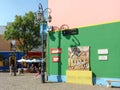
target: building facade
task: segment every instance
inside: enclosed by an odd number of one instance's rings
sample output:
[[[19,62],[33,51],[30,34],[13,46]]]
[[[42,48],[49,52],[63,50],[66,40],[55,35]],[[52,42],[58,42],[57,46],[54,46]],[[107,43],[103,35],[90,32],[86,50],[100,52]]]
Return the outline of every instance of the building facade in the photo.
[[[102,23],[109,22],[113,21],[120,20],[120,4],[119,6],[120,1],[118,0],[74,0],[76,1],[72,0],[58,0],[60,1],[54,0],[48,0],[48,7],[52,9],[51,15],[52,17],[52,21],[49,25],[53,26],[57,26],[59,27],[64,24],[66,24],[71,28],[73,28],[81,26],[85,26]]]
[[[118,40],[120,39],[119,35],[120,23],[120,12],[119,14],[120,7],[118,3],[120,3],[120,1],[118,0],[94,0],[90,1],[82,0],[62,0],[58,1],[54,0],[49,0],[48,3],[48,7],[52,9],[52,13],[51,14],[53,19],[49,26],[57,27],[57,30],[48,32],[47,45],[47,69],[48,81],[65,82],[72,83],[85,84],[94,85],[92,84],[103,85],[107,85],[107,80],[120,80],[120,73],[118,69],[120,65],[119,64],[119,58],[120,60],[119,54],[120,54],[119,50],[120,46]],[[119,87],[120,83],[113,83],[111,84]],[[67,26],[67,28],[61,28],[62,24],[63,25]]]
[[[0,51],[9,51],[10,49],[10,42],[5,40],[3,36],[4,32],[6,27],[4,26],[0,26]]]
[[[85,77],[85,75],[86,75],[90,72],[92,73],[92,77],[91,75],[86,77],[87,78],[89,78],[86,82],[92,82],[89,84],[107,85],[107,80],[120,80],[120,74],[119,70],[120,66],[120,50],[119,52],[120,46],[119,40],[120,38],[119,34],[120,32],[120,22],[111,22],[113,23],[109,23],[91,26],[85,27],[78,27],[77,29],[78,31],[74,35],[70,33],[65,35],[64,32],[67,31],[71,31],[75,29],[73,29],[60,31],[52,32],[52,31],[48,33],[47,48],[47,67],[48,81],[54,81],[58,82],[62,81],[63,82],[67,82],[71,81],[71,83],[75,82],[76,83],[80,83],[81,85],[81,79],[79,78],[85,78]],[[79,75],[83,74],[83,76],[82,77],[78,76],[75,76],[79,74]],[[116,83],[118,84],[112,84],[115,85],[120,85],[120,83]],[[68,71],[70,74],[67,75]],[[73,73],[76,71],[77,71],[77,73]],[[74,80],[78,80],[79,81],[74,81]],[[70,77],[72,78],[68,78],[68,76]],[[90,79],[91,77],[91,80],[88,80]],[[83,71],[82,73],[80,72]],[[74,76],[69,76],[72,75]]]

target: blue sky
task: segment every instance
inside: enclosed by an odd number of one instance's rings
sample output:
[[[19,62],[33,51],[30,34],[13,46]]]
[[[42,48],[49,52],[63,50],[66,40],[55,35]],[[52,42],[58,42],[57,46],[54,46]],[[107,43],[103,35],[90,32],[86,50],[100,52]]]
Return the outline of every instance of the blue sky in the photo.
[[[15,17],[15,15],[21,15],[21,16],[30,11],[37,12],[38,10],[38,5],[40,2],[43,6],[43,8],[47,8],[47,0],[0,0],[0,26],[4,26],[7,25],[7,22],[13,22]]]

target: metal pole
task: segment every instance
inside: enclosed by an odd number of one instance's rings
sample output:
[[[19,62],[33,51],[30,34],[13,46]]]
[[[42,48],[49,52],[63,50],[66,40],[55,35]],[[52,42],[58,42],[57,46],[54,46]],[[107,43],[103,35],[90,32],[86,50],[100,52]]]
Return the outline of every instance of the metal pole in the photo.
[[[44,31],[47,24],[46,18],[44,17],[44,13],[47,9],[47,11],[50,15],[51,11],[51,9],[47,8],[44,10],[43,9],[42,5],[40,2],[38,7],[39,9],[37,20],[41,22],[40,24],[40,28],[42,31],[42,57],[41,70],[41,82],[44,83],[45,83],[45,66],[44,53],[44,37],[45,39],[44,35]],[[52,17],[49,15],[48,19],[50,19],[47,21],[51,22]]]
[[[44,27],[43,29],[44,25],[44,22],[41,23],[42,36],[42,57],[41,70],[41,82],[44,83],[45,83],[45,76],[44,63]]]
[[[13,65],[12,64],[14,75],[15,77],[16,75],[16,56],[15,49],[16,51],[15,46],[15,40],[12,40],[11,43],[12,55],[14,58],[13,57],[14,62],[12,63]]]

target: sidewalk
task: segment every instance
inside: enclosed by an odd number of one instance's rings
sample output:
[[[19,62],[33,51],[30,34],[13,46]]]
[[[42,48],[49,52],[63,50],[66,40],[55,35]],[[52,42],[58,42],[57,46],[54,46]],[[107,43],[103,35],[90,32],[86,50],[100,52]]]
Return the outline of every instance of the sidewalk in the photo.
[[[33,74],[29,73],[23,74],[25,75],[10,76],[10,75],[7,71],[6,73],[0,72],[0,90],[120,90],[120,88],[107,88],[103,86],[96,86],[80,85],[73,84],[61,83],[57,83],[49,82],[42,84],[40,80],[40,78],[36,78],[34,77],[35,73]]]

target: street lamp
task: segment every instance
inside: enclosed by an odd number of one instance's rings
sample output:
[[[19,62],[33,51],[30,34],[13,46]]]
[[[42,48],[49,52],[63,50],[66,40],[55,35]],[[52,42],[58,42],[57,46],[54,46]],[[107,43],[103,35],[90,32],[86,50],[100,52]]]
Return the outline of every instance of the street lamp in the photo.
[[[11,40],[11,44],[12,56],[10,62],[11,60],[10,64],[11,62],[11,67],[13,67],[14,76],[16,76],[16,53],[15,55],[16,47],[15,48],[16,41],[15,40]]]
[[[43,10],[42,4],[40,2],[38,6],[39,10],[37,14],[37,22],[40,22],[40,28],[42,31],[42,57],[41,70],[41,82],[44,83],[45,83],[45,70],[44,65],[45,67],[44,63],[45,65],[44,54],[44,37],[45,39],[44,34],[44,25],[46,25],[48,21],[50,23],[52,19],[51,15],[50,15],[52,11],[50,8],[47,8]],[[45,13],[46,12],[49,14],[47,15],[46,13],[47,16],[44,15]],[[48,18],[45,18],[46,17]]]

